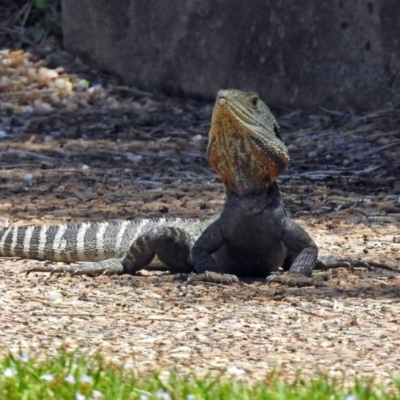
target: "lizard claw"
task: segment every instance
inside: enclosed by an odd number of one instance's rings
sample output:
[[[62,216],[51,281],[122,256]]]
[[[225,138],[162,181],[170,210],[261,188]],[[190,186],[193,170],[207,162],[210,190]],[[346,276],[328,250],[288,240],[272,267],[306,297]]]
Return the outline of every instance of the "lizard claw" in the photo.
[[[224,274],[218,273],[211,271],[205,271],[204,273],[191,275],[187,280],[187,284],[191,284],[195,282],[207,282],[219,284],[229,285],[235,283],[239,283],[239,280],[236,275],[230,274]]]
[[[281,275],[271,275],[266,278],[266,284],[275,283],[279,283],[291,287],[302,287],[311,286],[320,287],[324,287],[328,286],[324,281],[318,278],[308,277],[300,273],[294,272],[288,272]]]

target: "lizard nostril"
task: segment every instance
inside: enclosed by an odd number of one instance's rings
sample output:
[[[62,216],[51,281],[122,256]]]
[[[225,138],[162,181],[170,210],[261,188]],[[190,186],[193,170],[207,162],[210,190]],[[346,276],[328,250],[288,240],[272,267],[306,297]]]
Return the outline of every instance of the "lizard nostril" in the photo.
[[[218,99],[218,103],[221,107],[222,106],[227,103],[225,102],[227,101],[226,98],[222,97],[219,97]]]
[[[224,98],[226,98],[230,96],[228,95],[232,95],[230,90],[219,90],[217,95],[217,99]]]

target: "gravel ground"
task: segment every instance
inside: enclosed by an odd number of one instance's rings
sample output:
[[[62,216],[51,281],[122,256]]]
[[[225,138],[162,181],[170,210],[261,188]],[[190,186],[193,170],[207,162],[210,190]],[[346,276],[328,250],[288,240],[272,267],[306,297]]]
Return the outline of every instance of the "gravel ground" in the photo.
[[[309,376],[321,370],[339,378],[372,377],[384,383],[399,370],[400,276],[397,272],[364,268],[317,271],[329,283],[327,288],[287,288],[251,280],[227,287],[209,284],[186,286],[172,281],[165,273],[147,272],[135,277],[56,277],[41,273],[23,274],[26,268],[35,265],[36,261],[2,259],[0,272],[1,300],[1,347],[17,352],[32,353],[45,350],[51,353],[60,347],[85,352],[100,351],[114,360],[133,363],[138,370],[149,371],[172,367],[182,372],[211,370],[215,372],[236,366],[248,380],[266,379],[277,367],[289,378],[299,372]],[[115,79],[98,74],[61,50],[46,46],[32,55],[18,51],[0,51],[0,182],[0,225],[152,217],[169,215],[208,218],[218,213],[224,201],[223,187],[218,177],[212,173],[204,158],[212,104],[158,96],[120,85]],[[312,113],[282,107],[273,110],[282,126],[282,135],[289,148],[292,159],[291,168],[279,179],[288,213],[305,227],[318,244],[322,254],[381,262],[398,269],[400,257],[400,162],[400,108],[389,104],[387,109],[360,114],[355,111],[316,110]]]

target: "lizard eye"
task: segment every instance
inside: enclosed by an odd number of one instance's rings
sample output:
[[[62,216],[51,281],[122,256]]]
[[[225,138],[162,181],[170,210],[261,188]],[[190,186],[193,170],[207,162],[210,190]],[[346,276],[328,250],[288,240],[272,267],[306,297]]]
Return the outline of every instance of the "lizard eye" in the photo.
[[[258,104],[258,100],[259,100],[257,96],[254,96],[250,98],[250,102],[251,106],[255,108],[255,106],[256,108]]]

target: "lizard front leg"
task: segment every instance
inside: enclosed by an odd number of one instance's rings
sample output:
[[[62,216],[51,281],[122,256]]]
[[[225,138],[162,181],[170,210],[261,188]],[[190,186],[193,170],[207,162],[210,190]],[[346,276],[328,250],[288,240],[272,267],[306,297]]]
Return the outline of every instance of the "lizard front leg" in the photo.
[[[220,220],[218,219],[208,226],[195,243],[192,249],[192,259],[195,271],[197,275],[190,276],[187,283],[192,283],[198,281],[226,284],[237,283],[239,281],[236,275],[219,273],[219,268],[215,259],[211,256],[225,244],[225,238],[223,234],[222,226]]]
[[[292,253],[297,254],[292,263],[288,272],[286,272],[282,275],[272,275],[267,278],[267,283],[275,282],[291,286],[326,286],[325,283],[317,279],[312,278],[311,276],[317,260],[318,254],[318,248],[306,231],[292,220],[288,218],[284,218],[282,222],[283,226],[283,231],[282,242],[287,249]]]

